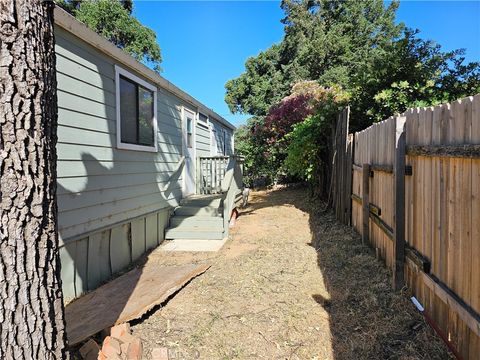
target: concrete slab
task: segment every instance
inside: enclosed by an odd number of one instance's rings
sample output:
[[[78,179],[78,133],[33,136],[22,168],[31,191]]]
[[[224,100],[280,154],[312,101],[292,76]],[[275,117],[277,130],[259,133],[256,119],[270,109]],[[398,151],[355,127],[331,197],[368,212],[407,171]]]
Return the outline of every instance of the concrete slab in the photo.
[[[215,252],[221,249],[228,239],[227,238],[220,240],[213,240],[191,239],[184,239],[166,240],[159,248],[160,251],[175,251],[198,252]]]

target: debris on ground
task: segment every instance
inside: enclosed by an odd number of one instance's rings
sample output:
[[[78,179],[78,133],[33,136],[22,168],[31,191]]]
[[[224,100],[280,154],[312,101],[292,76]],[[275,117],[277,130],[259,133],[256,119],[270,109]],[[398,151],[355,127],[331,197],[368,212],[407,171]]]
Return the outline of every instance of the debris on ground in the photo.
[[[83,360],[143,360],[143,345],[141,339],[132,335],[131,332],[129,323],[124,323],[113,327],[109,330],[110,334],[104,337],[101,348],[95,340],[90,339],[80,348],[79,352]]]
[[[211,264],[186,264],[179,266],[164,266],[147,262],[145,266],[136,268],[89,293],[66,306],[66,329],[69,345],[74,346],[104,329],[114,325],[137,319],[156,306],[162,304],[194,278],[203,273],[209,268]]]

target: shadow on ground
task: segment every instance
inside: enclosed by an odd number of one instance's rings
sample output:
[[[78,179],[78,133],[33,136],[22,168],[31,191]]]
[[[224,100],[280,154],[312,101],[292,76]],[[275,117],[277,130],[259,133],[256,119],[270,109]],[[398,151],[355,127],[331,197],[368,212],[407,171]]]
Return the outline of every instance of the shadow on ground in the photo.
[[[436,336],[410,302],[407,289],[401,294],[392,292],[390,283],[391,275],[381,261],[376,260],[374,251],[361,243],[361,238],[353,229],[336,221],[333,213],[323,211],[325,204],[318,200],[311,199],[306,189],[287,189],[278,190],[256,194],[255,199],[246,210],[241,212],[241,217],[254,215],[262,208],[274,206],[293,206],[309,215],[309,223],[312,239],[308,245],[314,247],[317,252],[317,264],[322,273],[329,298],[319,294],[310,294],[313,299],[329,313],[329,319],[333,354],[335,359],[446,359],[451,358],[441,340]]]

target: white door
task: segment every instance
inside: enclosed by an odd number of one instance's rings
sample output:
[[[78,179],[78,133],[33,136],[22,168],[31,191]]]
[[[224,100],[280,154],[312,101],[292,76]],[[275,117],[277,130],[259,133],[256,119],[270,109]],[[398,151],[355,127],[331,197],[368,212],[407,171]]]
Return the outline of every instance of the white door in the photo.
[[[194,194],[196,190],[195,185],[195,117],[195,113],[187,109],[184,109],[183,130],[183,144],[185,160],[184,181],[184,195]]]

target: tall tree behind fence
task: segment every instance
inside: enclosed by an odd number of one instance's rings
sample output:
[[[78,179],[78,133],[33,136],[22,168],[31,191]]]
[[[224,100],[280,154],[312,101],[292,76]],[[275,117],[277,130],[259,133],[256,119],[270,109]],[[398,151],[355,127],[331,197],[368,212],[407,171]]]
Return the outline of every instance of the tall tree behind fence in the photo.
[[[425,308],[427,313],[464,359],[480,359],[480,94],[447,104],[434,107],[411,109],[400,116],[387,119],[355,134],[353,144],[352,226],[362,235],[362,239],[376,249],[377,254],[393,272],[393,286],[399,290],[405,282]],[[348,191],[348,186],[340,182],[336,192]]]

